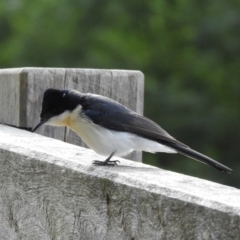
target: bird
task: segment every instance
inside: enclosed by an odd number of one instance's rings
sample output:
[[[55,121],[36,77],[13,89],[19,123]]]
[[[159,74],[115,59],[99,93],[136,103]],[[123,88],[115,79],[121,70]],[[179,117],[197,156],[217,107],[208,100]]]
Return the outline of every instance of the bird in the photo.
[[[216,161],[211,158],[196,151],[173,137],[166,131],[153,121],[133,111],[119,103],[107,97],[90,93],[84,93],[71,89],[57,89],[49,88],[43,93],[42,107],[40,115],[40,122],[31,130],[34,132],[43,125],[64,126],[68,127],[76,133],[86,143],[88,147],[92,149],[99,154],[107,157],[105,161],[94,160],[92,165],[103,166],[113,166],[118,165],[119,160],[110,160],[114,156],[125,156],[135,150],[156,153],[154,152],[178,153],[211,166],[225,173],[231,173],[232,169]]]

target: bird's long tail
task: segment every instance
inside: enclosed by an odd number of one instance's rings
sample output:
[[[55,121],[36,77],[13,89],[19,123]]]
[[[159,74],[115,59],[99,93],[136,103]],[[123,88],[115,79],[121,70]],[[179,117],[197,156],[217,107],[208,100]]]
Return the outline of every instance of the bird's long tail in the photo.
[[[232,171],[233,170],[224,165],[202,154],[186,146],[169,142],[167,143],[165,143],[165,144],[174,149],[179,153],[188,157],[206,164],[210,165],[214,167],[220,171],[227,173],[231,173]]]

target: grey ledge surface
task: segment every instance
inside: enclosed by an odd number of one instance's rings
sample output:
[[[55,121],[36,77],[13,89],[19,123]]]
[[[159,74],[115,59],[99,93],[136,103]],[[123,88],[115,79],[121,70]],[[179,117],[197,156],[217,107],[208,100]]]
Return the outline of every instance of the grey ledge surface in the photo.
[[[21,130],[0,124],[0,240],[20,239],[29,240],[61,239],[65,240],[82,239],[115,239],[152,239],[167,239],[171,240],[186,239],[214,239],[221,240],[240,239],[240,190],[208,181],[171,172],[140,163],[121,159],[118,167],[96,167],[91,164],[93,160],[105,160],[90,150]]]

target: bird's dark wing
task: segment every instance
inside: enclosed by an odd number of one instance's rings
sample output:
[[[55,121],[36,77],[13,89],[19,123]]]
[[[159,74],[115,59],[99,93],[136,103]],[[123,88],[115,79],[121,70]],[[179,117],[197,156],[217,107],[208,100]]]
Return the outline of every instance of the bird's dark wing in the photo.
[[[104,97],[98,98],[96,102],[96,98],[92,99],[87,98],[86,104],[82,103],[84,114],[90,118],[94,123],[111,130],[127,132],[135,134],[148,139],[160,142],[163,141],[175,143],[187,147],[186,145],[176,140],[157,124],[149,119],[136,113],[116,102],[111,100],[106,102]]]

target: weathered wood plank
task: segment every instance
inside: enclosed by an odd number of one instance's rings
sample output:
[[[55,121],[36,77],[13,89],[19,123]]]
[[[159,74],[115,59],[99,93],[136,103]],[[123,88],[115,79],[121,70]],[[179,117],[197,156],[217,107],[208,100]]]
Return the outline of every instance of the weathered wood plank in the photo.
[[[139,71],[115,70],[81,69],[49,68],[20,68],[18,69],[4,69],[0,70],[0,122],[20,127],[31,127],[39,121],[39,114],[41,110],[41,104],[44,91],[48,88],[67,89],[72,88],[82,92],[87,92],[94,93],[106,96],[118,101],[133,110],[141,114],[143,113],[143,105],[144,79],[143,74]],[[86,146],[77,135],[70,130],[65,128],[46,126],[38,130],[39,134],[51,137],[81,146]],[[141,153],[134,153],[127,158],[137,161],[141,161]]]
[[[17,126],[19,125],[20,117],[19,113],[20,103],[19,98],[20,100],[20,91],[18,91],[20,83],[19,78],[20,72],[21,74],[21,69],[2,69],[4,70],[0,70],[0,123],[6,123]]]
[[[131,239],[144,240],[149,239],[153,240],[212,239],[222,240],[239,239],[240,233],[240,190],[207,181],[163,170],[139,163],[122,159],[119,166],[110,168],[91,166],[92,159],[100,158],[93,151],[18,129],[0,125],[0,240],[7,240],[13,239],[36,240],[60,239],[65,240],[91,239],[104,240],[120,240]]]

